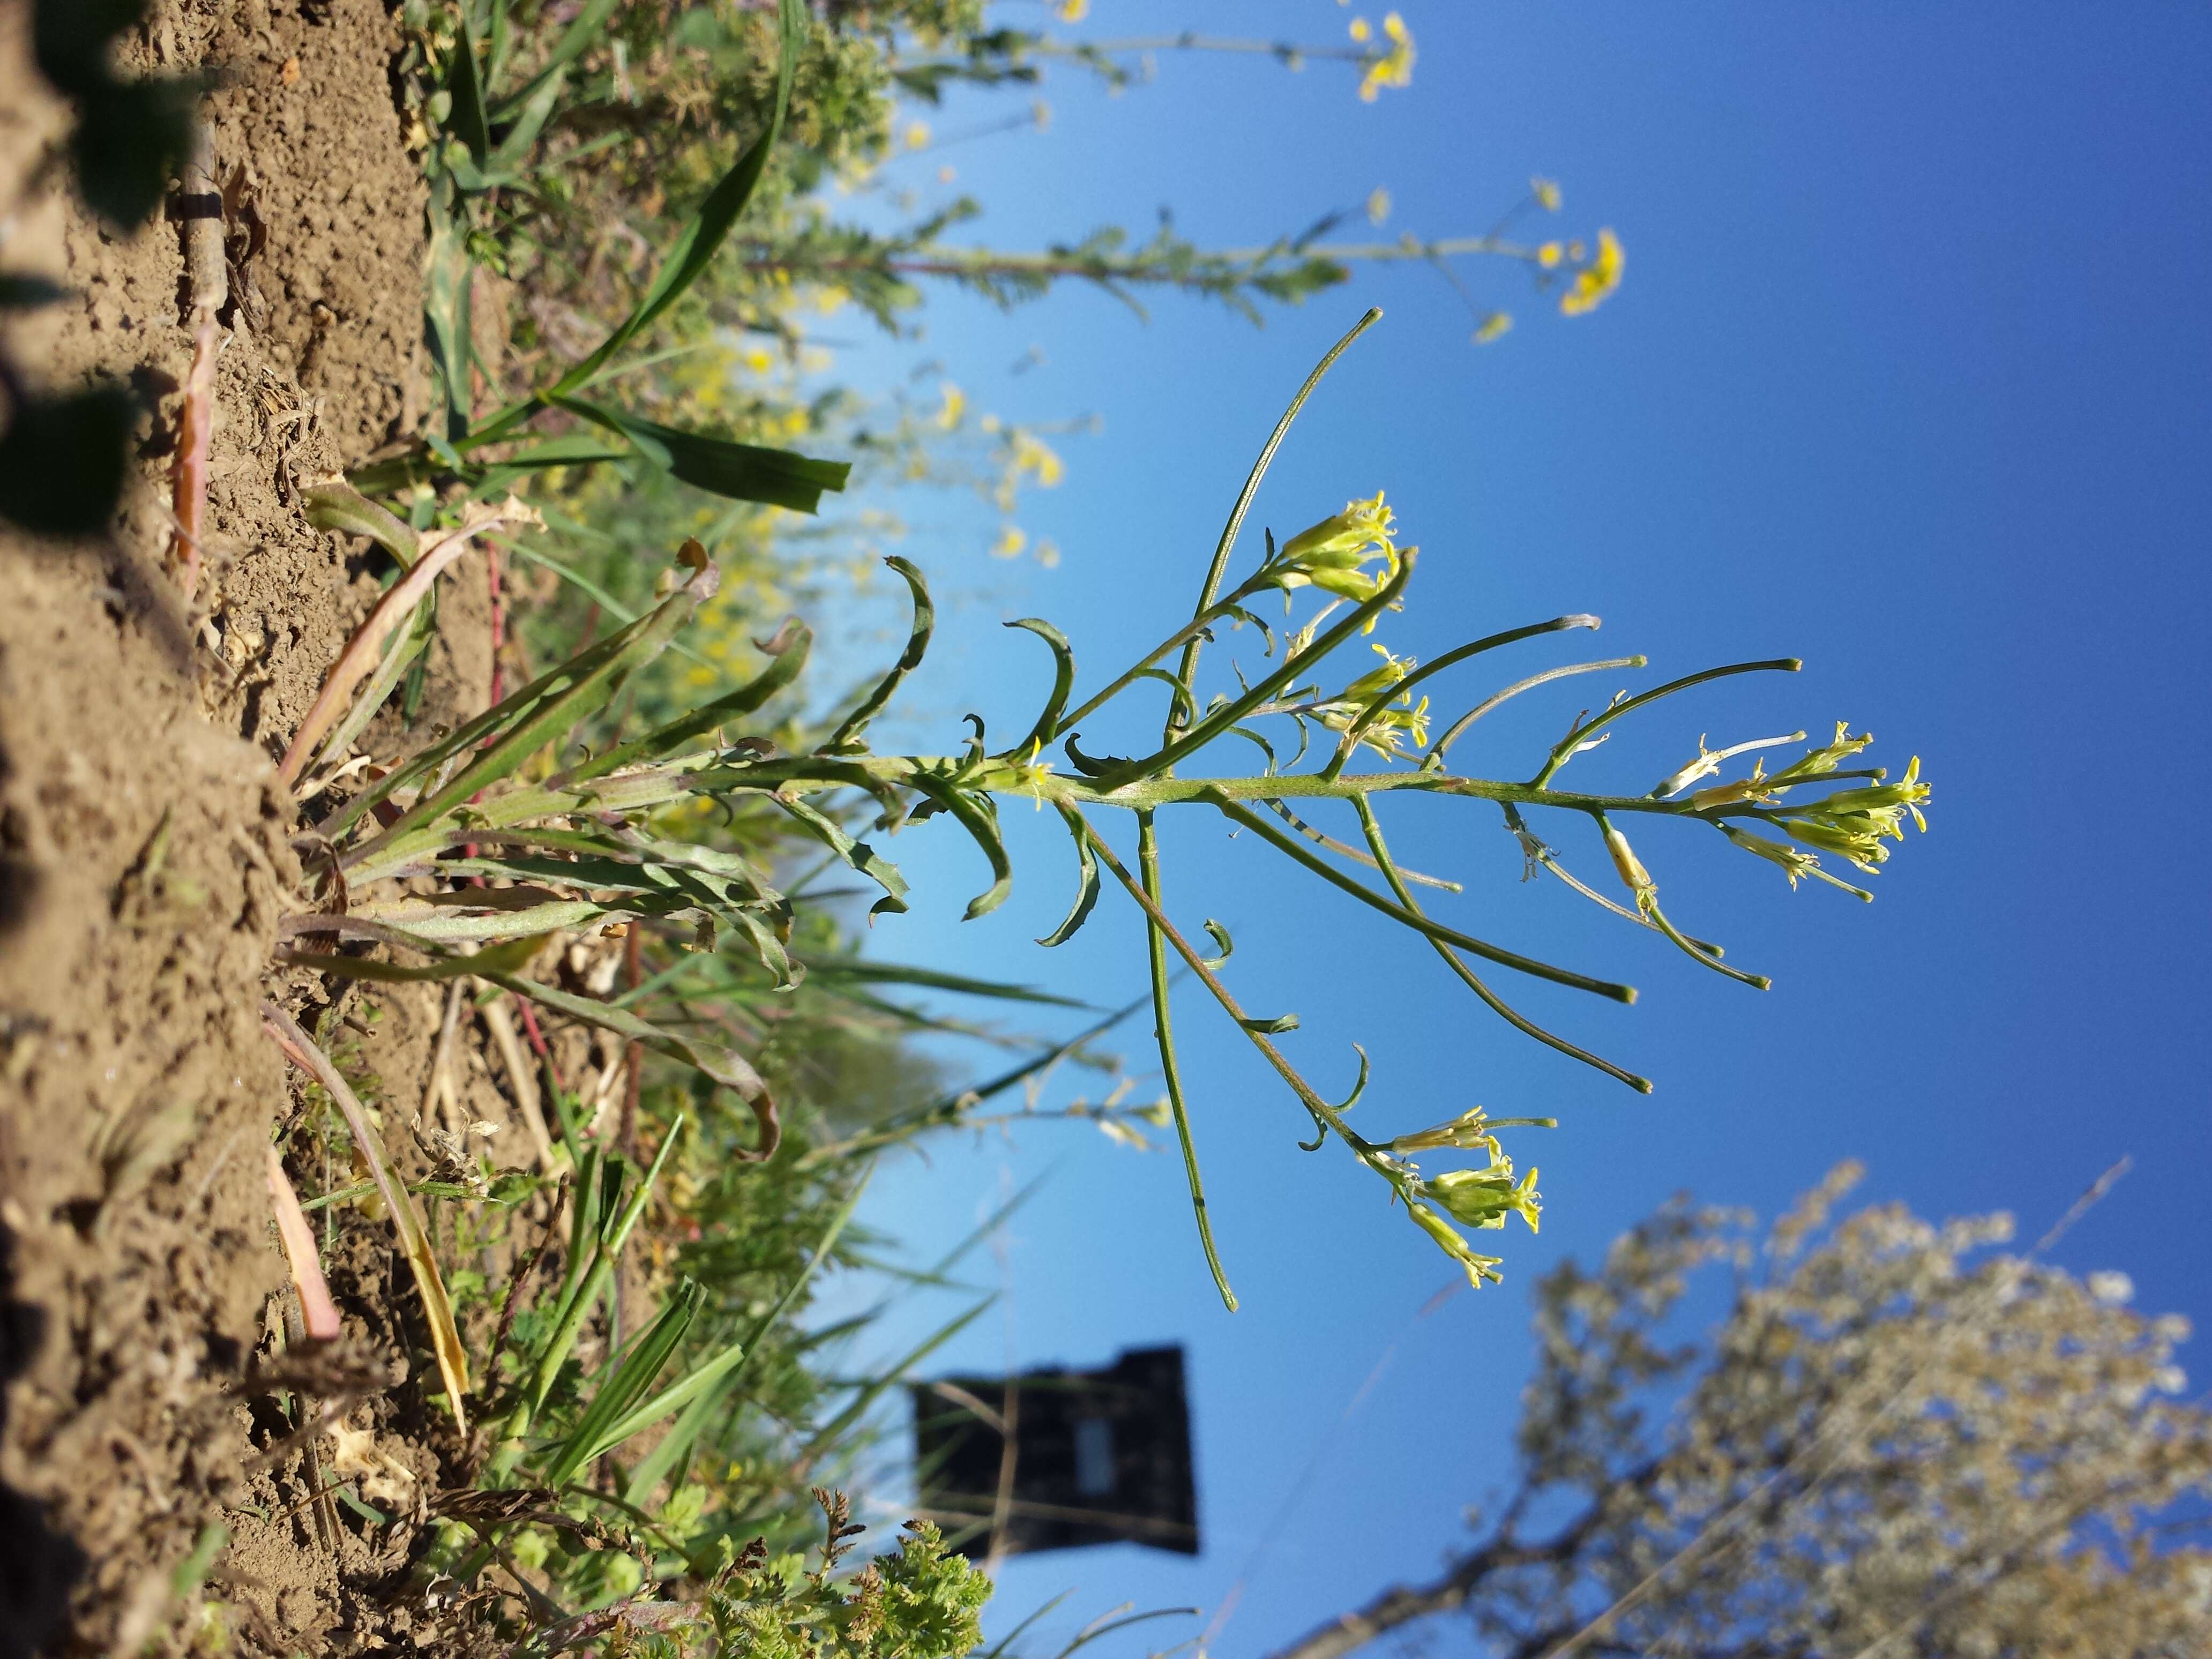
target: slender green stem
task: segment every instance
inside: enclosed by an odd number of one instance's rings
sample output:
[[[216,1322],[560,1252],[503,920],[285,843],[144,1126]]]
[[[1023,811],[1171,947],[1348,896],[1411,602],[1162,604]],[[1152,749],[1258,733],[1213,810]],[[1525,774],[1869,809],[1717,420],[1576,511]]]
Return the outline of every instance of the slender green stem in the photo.
[[[1241,591],[1206,608],[1142,657],[1103,690],[1073,711],[1060,717],[1047,738],[1073,729],[1080,720],[1100,708],[1141,677],[1158,659],[1211,626],[1249,595]]]
[[[1528,678],[1498,691],[1464,715],[1440,737],[1424,757],[1424,764],[1440,763],[1453,744],[1475,723],[1509,700],[1526,691],[1562,678],[1618,668],[1645,666],[1647,659],[1640,654],[1621,659],[1601,660],[1559,666]]]
[[[1685,954],[1715,972],[1762,991],[1771,988],[1770,978],[1741,969],[1719,960],[1717,955],[1703,951],[1668,921],[1657,902],[1656,887],[1646,878],[1637,887],[1638,908],[1650,919],[1653,925]],[[1603,810],[1590,813],[1610,845],[1615,848],[1617,861],[1628,845],[1613,827]]]
[[[1182,1158],[1198,1231],[1209,1269],[1227,1310],[1236,1312],[1238,1305],[1219,1259],[1212,1234],[1173,1038],[1166,942],[1159,926],[1147,918],[1148,962],[1157,1040],[1167,1094]],[[1146,811],[1138,814],[1139,867],[1146,893],[1154,908],[1162,903],[1153,814]],[[1079,836],[1089,832],[1073,809],[1063,808]]]
[[[1510,951],[1437,922],[1416,910],[1393,902],[1342,873],[1256,814],[1220,794],[1211,802],[1233,822],[1249,830],[1297,862],[1381,913],[1431,939],[1535,976],[1626,1003],[1633,1003],[1637,994],[1632,987],[1599,980]]]
[[[1310,665],[1321,660],[1396,602],[1413,574],[1415,559],[1409,549],[1392,578],[1374,595],[1321,636],[1307,650],[1287,659],[1279,667],[1236,699],[1214,710],[1152,755],[1116,769],[1109,777],[1121,781],[1164,775],[1182,757],[1196,750],[1265,704]],[[1186,648],[1185,663],[1194,663],[1195,640]],[[1188,669],[1180,676],[1186,687],[1191,682]]]
[[[1587,724],[1572,731],[1553,749],[1542,769],[1531,781],[1534,787],[1544,787],[1589,735],[1639,708],[1680,690],[1721,678],[1755,672],[1799,672],[1802,660],[1792,658],[1748,662],[1713,668],[1673,681],[1612,706]]]
[[[1370,868],[1382,868],[1370,854],[1329,836],[1296,816],[1279,800],[1270,799],[1261,802],[1303,836],[1334,853]],[[1407,881],[1455,893],[1464,891],[1462,884],[1407,869],[1399,872]]]
[[[1329,1125],[1364,1161],[1370,1162],[1382,1151],[1351,1128],[1338,1109],[1315,1091],[1265,1034],[1253,1028],[1246,1014],[1204,958],[1176,929],[1101,838],[1085,823],[1081,826],[1097,858],[1118,881],[1254,1044],[1310,1112]]]
[[[1336,776],[1357,746],[1360,734],[1387,705],[1411,693],[1420,683],[1474,656],[1536,635],[1577,628],[1597,629],[1601,620],[1594,615],[1578,613],[1511,629],[1463,645],[1409,672],[1403,679],[1372,697],[1345,729],[1334,756],[1322,774],[1328,777]]]
[[[1495,994],[1449,945],[1430,934],[1427,941],[1450,968],[1486,1004],[1519,1030],[1553,1048],[1607,1074],[1645,1095],[1653,1091],[1653,1082],[1589,1052],[1531,1022]],[[1368,799],[1364,796],[1353,799],[1372,855],[1403,908],[1419,916],[1420,908],[1390,855],[1378,821]]]
[[[1328,370],[1350,345],[1382,315],[1379,308],[1370,307],[1323,357],[1308,376],[1273,430],[1248,476],[1218,539],[1193,615],[1200,617],[1213,606],[1237,538],[1262,478],[1296,417]],[[1193,683],[1203,641],[1194,636],[1185,646],[1176,678],[1187,685]],[[1171,738],[1176,728],[1172,708],[1162,737],[1164,744]]]

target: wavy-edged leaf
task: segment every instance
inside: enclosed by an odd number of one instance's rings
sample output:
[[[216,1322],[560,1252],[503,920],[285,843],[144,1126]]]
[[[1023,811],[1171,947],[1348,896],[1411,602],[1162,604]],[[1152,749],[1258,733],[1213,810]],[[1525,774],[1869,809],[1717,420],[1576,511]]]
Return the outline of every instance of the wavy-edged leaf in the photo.
[[[869,720],[885,705],[906,675],[922,662],[933,629],[934,608],[926,581],[918,568],[899,556],[889,556],[884,562],[902,578],[910,591],[913,610],[909,638],[898,659],[858,707],[840,723],[819,751],[827,754],[851,752]]]
[[[1102,889],[1097,865],[1088,840],[1076,823],[1070,822],[1069,828],[1079,857],[1079,892],[1068,916],[1050,933],[1036,940],[1039,945],[1051,948],[1064,943],[1083,927],[1097,903]],[[1071,818],[1075,810],[1061,803],[1056,803],[1064,818]]]
[[[979,796],[934,780],[917,780],[914,785],[959,823],[985,855],[994,877],[991,886],[969,902],[962,920],[976,920],[998,908],[1010,893],[1013,872],[996,823],[994,805],[989,796]]]
[[[1091,757],[1079,751],[1076,740],[1080,732],[1070,732],[1062,739],[1061,747],[1077,772],[1089,777],[1103,776],[1134,764],[1129,757],[1115,756]]]
[[[1032,632],[1046,642],[1054,656],[1054,683],[1045,703],[1029,734],[1006,754],[1007,757],[1025,761],[1033,760],[1055,733],[1060,714],[1066,705],[1074,684],[1076,667],[1070,644],[1062,631],[1041,618],[1028,617],[1008,622],[1003,626]]]

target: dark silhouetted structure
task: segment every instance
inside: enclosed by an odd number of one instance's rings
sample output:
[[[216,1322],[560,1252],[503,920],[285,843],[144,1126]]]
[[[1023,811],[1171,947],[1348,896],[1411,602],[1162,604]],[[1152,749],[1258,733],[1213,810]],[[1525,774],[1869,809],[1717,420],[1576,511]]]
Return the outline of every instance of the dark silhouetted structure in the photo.
[[[913,1386],[917,1479],[923,1509],[970,1555],[979,1559],[992,1549],[994,1517],[998,1522],[997,1552],[1007,1555],[1126,1540],[1195,1555],[1199,1542],[1182,1352],[1179,1346],[1125,1351],[1111,1368],[1088,1371],[1043,1367],[1013,1378],[962,1376]],[[1000,1484],[1011,1477],[1010,1491],[1000,1514]],[[1010,1422],[1013,1445],[1010,1468],[1006,1454]]]

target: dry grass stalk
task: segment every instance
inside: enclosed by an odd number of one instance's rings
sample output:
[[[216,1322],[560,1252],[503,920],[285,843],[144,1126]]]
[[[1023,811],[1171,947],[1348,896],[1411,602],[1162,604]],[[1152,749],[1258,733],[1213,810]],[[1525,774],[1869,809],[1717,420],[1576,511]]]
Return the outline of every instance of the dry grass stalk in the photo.
[[[466,1358],[448,1297],[424,1224],[412,1199],[389,1166],[381,1141],[362,1104],[333,1065],[289,1015],[271,1001],[261,1004],[265,1030],[289,1060],[314,1079],[338,1105],[395,1226],[415,1275],[434,1349],[459,1432],[467,1434],[465,1402],[468,1389]]]
[[[550,1174],[556,1167],[556,1156],[539,1096],[535,1070],[526,1057],[513,1019],[504,1001],[493,1001],[479,1011],[507,1072],[517,1107],[530,1135],[540,1170]]]
[[[422,553],[399,581],[386,592],[334,665],[281,763],[278,775],[288,786],[295,783],[324,734],[341,718],[357,685],[374,671],[386,640],[411,617],[417,605],[429,594],[438,575],[463,554],[477,534],[499,526],[538,525],[537,514],[512,495],[498,507],[471,504],[459,528],[423,535]]]
[[[189,323],[194,332],[193,358],[185,380],[172,477],[173,555],[179,566],[181,590],[188,601],[194,596],[199,574],[210,451],[215,409],[214,380],[220,341],[216,316],[228,299],[221,195],[208,129],[203,124],[196,128],[191,151],[183,169],[182,196]]]
[[[341,1334],[340,1318],[321,1271],[313,1232],[274,1146],[266,1147],[266,1173],[274,1212],[300,1302],[305,1335],[317,1340],[334,1340]]]

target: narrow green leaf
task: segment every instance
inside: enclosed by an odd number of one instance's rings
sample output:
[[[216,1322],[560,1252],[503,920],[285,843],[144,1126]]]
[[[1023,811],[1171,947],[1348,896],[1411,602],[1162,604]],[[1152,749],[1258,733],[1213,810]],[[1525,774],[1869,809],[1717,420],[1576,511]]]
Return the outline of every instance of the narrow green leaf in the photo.
[[[447,125],[449,131],[462,140],[471,160],[479,169],[485,167],[491,146],[479,71],[473,44],[465,26],[456,42],[447,76],[447,87],[453,103]]]
[[[775,794],[769,799],[828,846],[850,867],[875,881],[884,890],[885,896],[871,908],[870,915],[905,913],[908,888],[897,867],[875,852],[871,844],[857,840],[824,813],[803,800]]]
[[[551,394],[564,395],[587,383],[613,356],[675,302],[702,273],[750,200],[781,134],[790,101],[793,76],[806,35],[807,18],[804,0],[779,0],[779,63],[769,125],[714,186],[696,216],[680,234],[635,308],[591,355],[560,378]]]
[[[1036,940],[1039,945],[1051,948],[1064,943],[1084,926],[1099,898],[1101,884],[1097,865],[1086,837],[1071,824],[1070,830],[1079,857],[1079,893],[1068,915],[1052,933]],[[1063,806],[1060,810],[1064,818],[1071,810]]]
[[[627,439],[641,454],[682,481],[726,498],[773,505],[810,514],[818,513],[822,492],[845,488],[850,464],[817,459],[785,450],[751,445],[682,430],[572,396],[560,396],[548,401]]]
[[[906,675],[922,662],[933,629],[935,608],[920,568],[899,556],[890,556],[884,562],[905,581],[910,592],[913,611],[908,640],[900,657],[865,700],[837,726],[818,751],[826,754],[852,752],[869,720],[885,705]]]
[[[1030,617],[1008,622],[1005,627],[1028,630],[1045,641],[1054,656],[1054,683],[1043,708],[1028,735],[1006,753],[1006,757],[1024,761],[1033,760],[1057,732],[1060,716],[1066,705],[1074,684],[1076,667],[1069,643],[1061,630],[1042,619]]]
[[[509,119],[542,94],[545,85],[563,76],[568,66],[602,36],[604,25],[617,0],[589,0],[563,31],[538,75],[513,94],[495,101],[492,112],[495,120]]]
[[[1203,923],[1205,930],[1218,947],[1219,954],[1213,957],[1205,959],[1205,965],[1210,969],[1218,969],[1232,957],[1234,950],[1233,940],[1228,930],[1217,921],[1208,917]]]
[[[629,1435],[609,1432],[621,1425],[663,1369],[689,1330],[704,1301],[705,1291],[694,1280],[686,1278],[678,1286],[652,1324],[630,1346],[544,1467],[543,1483],[557,1490],[599,1455],[619,1446]]]

